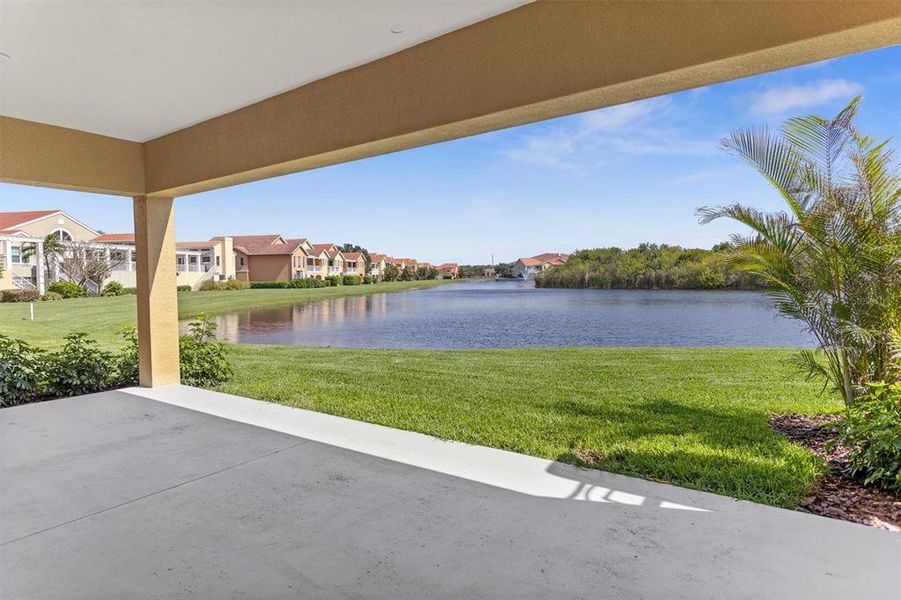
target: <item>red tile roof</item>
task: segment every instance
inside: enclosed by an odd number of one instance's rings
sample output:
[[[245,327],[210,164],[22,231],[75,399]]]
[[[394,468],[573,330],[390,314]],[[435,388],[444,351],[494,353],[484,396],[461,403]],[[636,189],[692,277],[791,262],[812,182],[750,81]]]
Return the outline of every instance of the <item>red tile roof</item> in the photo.
[[[364,255],[360,252],[350,252],[346,253],[343,253],[344,257],[348,260],[354,261],[362,259]]]
[[[384,260],[388,263],[388,258],[386,255],[375,253],[370,253],[370,259],[372,263],[378,263]]]
[[[294,253],[298,247],[307,240],[301,239],[293,239],[287,240],[276,234],[268,235],[242,236],[232,236],[235,249],[247,255],[289,255]],[[218,241],[224,239],[223,236],[218,236],[211,239]]]
[[[543,264],[560,265],[564,264],[568,260],[568,255],[563,253],[543,253],[536,256],[518,259],[518,261],[527,266],[538,266]]]
[[[0,212],[0,230],[14,229],[16,226],[47,216],[62,212],[59,210],[43,210],[41,211],[24,211]]]

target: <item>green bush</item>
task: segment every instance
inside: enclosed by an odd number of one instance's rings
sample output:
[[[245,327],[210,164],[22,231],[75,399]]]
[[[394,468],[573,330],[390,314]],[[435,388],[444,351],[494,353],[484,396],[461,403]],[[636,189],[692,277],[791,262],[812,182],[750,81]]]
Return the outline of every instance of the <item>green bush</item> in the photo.
[[[86,295],[85,289],[73,282],[64,280],[65,281],[56,282],[47,287],[47,291],[58,293],[64,298],[75,298],[82,297]]]
[[[372,284],[376,281],[374,277],[370,275],[367,275],[363,277],[363,284]]]
[[[201,387],[209,387],[226,381],[232,376],[232,369],[227,359],[228,345],[215,339],[215,332],[216,326],[210,317],[204,314],[199,314],[189,325],[190,334],[180,337],[179,343],[181,370],[181,382],[186,385]]]
[[[118,296],[123,294],[124,288],[121,283],[115,281],[111,281],[104,286],[102,290],[102,296]]]
[[[210,280],[204,281],[199,288],[200,291],[211,291],[234,290],[241,290],[250,289],[251,285],[250,282],[234,279],[223,281]]]
[[[177,286],[177,291],[180,292],[188,292],[192,291],[192,286],[188,285],[181,285]]]
[[[887,384],[870,384],[868,393],[855,401],[849,409],[839,437],[840,443],[849,448],[850,452],[847,457],[851,461],[853,475],[862,475],[867,484],[874,484],[896,493],[901,493],[901,383]]]
[[[46,354],[45,363],[46,375],[44,393],[52,397],[72,396],[102,391],[111,387],[115,380],[115,363],[113,354],[99,349],[96,342],[84,332],[65,335],[66,342],[61,350]]]
[[[136,287],[125,287],[127,288],[123,288],[123,295],[134,295],[138,292]]]
[[[255,289],[282,289],[292,287],[292,282],[287,280],[281,281],[258,281],[250,282],[250,288]]]
[[[243,290],[250,289],[250,282],[236,279],[233,279],[222,282],[222,289],[229,290]]]
[[[15,290],[5,290],[0,293],[0,301],[5,302],[29,302],[42,299],[40,295],[36,290],[21,290],[17,289]]]
[[[126,344],[116,359],[116,363],[117,383],[122,386],[135,386],[139,384],[139,351],[137,331],[133,326],[121,332]]]
[[[39,393],[41,386],[42,356],[43,352],[32,347],[24,341],[10,338],[0,334],[0,406],[7,406],[25,403],[34,399]]]
[[[360,277],[355,275],[345,275],[342,279],[342,285],[352,286],[355,285],[359,285],[361,281]]]
[[[297,279],[292,282],[292,287],[299,288],[318,288],[327,287],[330,285],[327,281],[318,279],[309,278],[305,279]]]
[[[49,291],[41,297],[41,301],[55,301],[62,300],[63,296],[56,292]]]
[[[337,286],[341,285],[342,277],[338,275],[332,275],[334,276],[329,276],[324,279],[324,281],[327,281],[329,286]]]

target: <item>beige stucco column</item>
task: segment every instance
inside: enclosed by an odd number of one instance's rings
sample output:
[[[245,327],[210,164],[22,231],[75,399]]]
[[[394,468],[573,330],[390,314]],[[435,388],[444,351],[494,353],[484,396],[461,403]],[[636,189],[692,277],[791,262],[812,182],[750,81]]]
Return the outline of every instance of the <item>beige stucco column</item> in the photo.
[[[137,300],[140,376],[140,386],[154,387],[180,382],[178,335],[178,314],[176,284],[174,205],[173,198],[137,196],[134,201],[135,246],[137,279]]]

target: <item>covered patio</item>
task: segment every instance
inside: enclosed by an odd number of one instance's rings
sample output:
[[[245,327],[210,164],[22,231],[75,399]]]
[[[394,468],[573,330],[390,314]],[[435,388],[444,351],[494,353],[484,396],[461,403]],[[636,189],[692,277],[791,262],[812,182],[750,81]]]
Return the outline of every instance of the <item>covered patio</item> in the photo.
[[[455,3],[1,3],[0,181],[123,196],[133,202],[141,388],[0,410],[2,465],[0,596],[13,598],[338,597],[817,597],[890,597],[898,592],[899,537],[844,523],[642,481],[179,386],[177,284],[174,198],[710,84],[901,42],[901,4],[895,0],[865,2],[531,2],[511,1]]]
[[[72,600],[91,598],[476,598],[897,598],[901,538],[889,532],[502,451],[453,442],[278,405],[178,386],[135,388],[0,410],[2,450],[2,597]]]

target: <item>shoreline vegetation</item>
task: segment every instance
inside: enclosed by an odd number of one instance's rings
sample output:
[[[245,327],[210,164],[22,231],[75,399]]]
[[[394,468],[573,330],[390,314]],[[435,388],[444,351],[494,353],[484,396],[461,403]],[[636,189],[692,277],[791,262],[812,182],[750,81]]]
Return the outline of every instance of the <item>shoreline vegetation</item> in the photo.
[[[122,344],[122,330],[136,326],[136,296],[132,295],[87,297],[34,303],[34,321],[30,320],[29,302],[0,303],[0,334],[24,340],[37,347],[48,348],[61,345],[63,336],[70,333],[87,332],[105,349],[119,348]],[[202,314],[213,315],[230,312],[335,298],[423,289],[456,283],[461,280],[437,279],[363,285],[297,289],[256,289],[180,292],[178,296],[179,319],[183,320]]]
[[[673,245],[644,243],[635,248],[625,250],[615,247],[611,247],[577,251],[571,255],[565,264],[553,267],[535,277],[535,286],[541,288],[612,289],[621,289],[748,290],[763,290],[768,289],[761,278],[732,267],[733,247],[728,243],[719,244],[710,249],[689,249]]]

